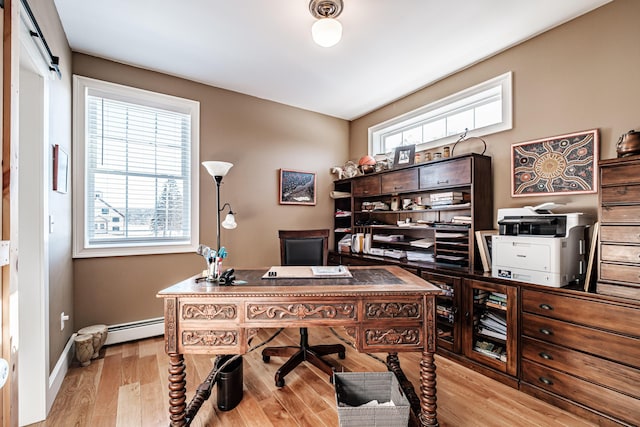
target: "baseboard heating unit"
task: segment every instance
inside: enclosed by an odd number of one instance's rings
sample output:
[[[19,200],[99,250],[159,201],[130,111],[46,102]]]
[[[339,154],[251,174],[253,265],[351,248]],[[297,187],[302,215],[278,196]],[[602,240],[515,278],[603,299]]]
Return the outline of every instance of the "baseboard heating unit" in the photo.
[[[109,345],[156,336],[163,335],[164,331],[164,317],[159,317],[145,320],[108,326],[108,336],[105,345]]]

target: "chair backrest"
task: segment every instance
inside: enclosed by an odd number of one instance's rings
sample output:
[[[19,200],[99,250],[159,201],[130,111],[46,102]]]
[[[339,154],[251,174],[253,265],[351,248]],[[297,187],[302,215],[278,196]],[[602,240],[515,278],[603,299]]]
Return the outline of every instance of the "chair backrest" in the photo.
[[[329,229],[317,229],[315,230],[279,230],[281,262],[281,265],[316,266],[327,265]]]

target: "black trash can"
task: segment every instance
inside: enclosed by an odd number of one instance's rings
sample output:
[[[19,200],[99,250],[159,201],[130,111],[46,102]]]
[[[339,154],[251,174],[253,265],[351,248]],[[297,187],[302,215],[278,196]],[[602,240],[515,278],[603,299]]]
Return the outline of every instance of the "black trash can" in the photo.
[[[223,411],[227,411],[235,408],[242,399],[243,395],[243,358],[240,356],[232,362],[223,368],[223,369],[218,375],[216,383],[217,387],[217,405],[219,410]],[[217,359],[216,364],[216,369],[234,356],[235,355],[224,355]]]

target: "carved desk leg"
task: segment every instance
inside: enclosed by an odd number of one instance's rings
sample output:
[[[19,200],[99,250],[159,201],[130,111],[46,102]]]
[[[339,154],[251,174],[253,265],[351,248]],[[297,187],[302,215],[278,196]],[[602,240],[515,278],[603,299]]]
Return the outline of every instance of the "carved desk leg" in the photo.
[[[413,384],[408,379],[401,368],[399,359],[397,353],[388,353],[386,363],[389,370],[394,373],[399,382],[401,387],[409,401],[411,409],[415,416],[419,416],[421,409],[421,403],[420,399],[416,393]]]
[[[420,364],[421,396],[421,412],[419,418],[422,426],[438,426],[436,411],[436,367],[434,361],[434,352],[423,351]]]
[[[169,353],[169,399],[170,425],[173,427],[182,427],[187,425],[186,412],[186,378],[184,358],[182,354]]]

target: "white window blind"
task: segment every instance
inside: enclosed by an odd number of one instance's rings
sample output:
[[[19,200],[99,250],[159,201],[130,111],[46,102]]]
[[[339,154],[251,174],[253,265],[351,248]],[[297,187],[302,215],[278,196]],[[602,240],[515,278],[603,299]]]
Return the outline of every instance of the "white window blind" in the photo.
[[[79,246],[75,256],[102,256],[114,254],[157,253],[173,251],[182,246],[193,248],[197,239],[197,223],[194,219],[194,178],[197,174],[194,149],[194,112],[175,104],[175,98],[119,86],[111,89],[89,84],[84,89],[83,116],[83,145],[84,175],[82,195],[84,199],[82,217],[84,224],[82,241],[74,240]],[[163,245],[172,249],[162,250]],[[139,252],[135,248],[146,248]]]

